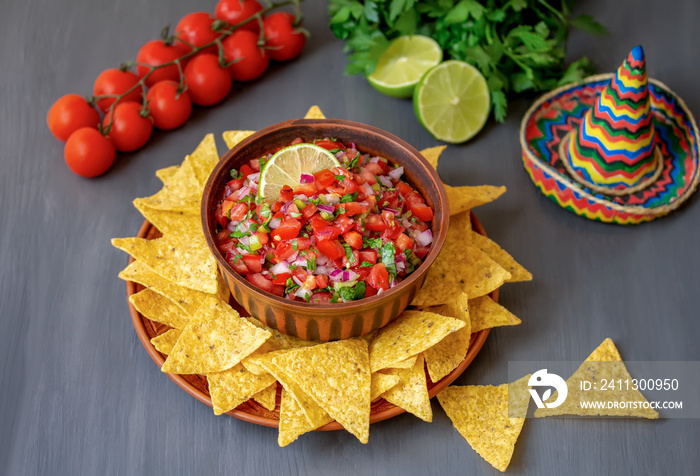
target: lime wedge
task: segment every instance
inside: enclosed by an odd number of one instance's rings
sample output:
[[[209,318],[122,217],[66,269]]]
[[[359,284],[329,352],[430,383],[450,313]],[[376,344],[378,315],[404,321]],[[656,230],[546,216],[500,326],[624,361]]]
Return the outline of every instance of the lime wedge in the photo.
[[[450,60],[442,63],[427,72],[416,87],[413,98],[414,109],[419,122],[437,139],[450,143],[461,143],[467,141],[480,131],[488,118],[490,107],[490,97],[486,81],[483,76],[475,67],[462,61]]]
[[[368,78],[371,85],[380,92],[390,96],[403,98],[411,96],[416,85],[426,71],[439,64],[442,59],[442,50],[438,43],[430,37],[418,35],[400,37],[394,40],[389,47],[379,58],[375,71]]]
[[[275,153],[265,165],[259,179],[258,196],[272,200],[278,197],[283,186],[287,185],[294,188],[300,184],[302,174],[311,174],[341,165],[332,153],[322,147],[306,143],[302,143],[287,147]]]

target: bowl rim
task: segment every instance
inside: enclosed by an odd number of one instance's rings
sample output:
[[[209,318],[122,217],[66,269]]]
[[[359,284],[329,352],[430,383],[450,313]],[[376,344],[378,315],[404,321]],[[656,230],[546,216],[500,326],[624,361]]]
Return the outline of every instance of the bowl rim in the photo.
[[[423,276],[435,260],[445,242],[450,219],[448,202],[445,187],[436,170],[415,147],[395,135],[376,127],[358,122],[339,119],[295,119],[270,125],[250,135],[228,150],[221,158],[209,176],[205,185],[201,203],[200,216],[206,243],[217,262],[240,286],[267,300],[274,302],[276,306],[291,311],[302,311],[312,314],[326,314],[330,311],[349,311],[361,306],[373,306],[398,296],[401,292]],[[219,251],[209,230],[214,218],[208,214],[208,204],[213,200],[219,200],[213,193],[213,183],[220,174],[227,169],[226,165],[237,152],[250,144],[282,129],[294,127],[300,125],[306,126],[323,125],[336,125],[352,129],[359,129],[370,132],[386,140],[395,142],[401,147],[426,170],[429,180],[435,184],[438,192],[438,203],[433,204],[433,210],[442,209],[443,218],[438,235],[433,237],[433,242],[430,250],[419,267],[399,284],[382,293],[366,298],[341,303],[321,304],[293,301],[262,290],[254,286],[246,279],[234,271]],[[385,157],[391,161],[391,157]]]

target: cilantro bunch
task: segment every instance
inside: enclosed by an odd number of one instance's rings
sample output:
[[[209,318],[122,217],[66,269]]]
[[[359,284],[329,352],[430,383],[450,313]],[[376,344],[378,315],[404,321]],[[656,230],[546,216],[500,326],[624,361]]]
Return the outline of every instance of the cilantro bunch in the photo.
[[[376,0],[329,0],[330,26],[336,36],[346,41],[346,52],[350,53],[346,73],[370,75],[374,70],[378,59],[394,38],[415,33],[432,37],[442,46],[445,58],[465,61],[477,67],[487,80],[495,119],[502,123],[505,119],[507,108],[507,97],[530,91],[546,91],[561,85],[580,80],[593,72],[592,64],[585,56],[566,67],[564,61],[566,44],[570,26],[575,27],[592,34],[604,34],[606,29],[587,14],[570,19],[571,9],[575,0]]]

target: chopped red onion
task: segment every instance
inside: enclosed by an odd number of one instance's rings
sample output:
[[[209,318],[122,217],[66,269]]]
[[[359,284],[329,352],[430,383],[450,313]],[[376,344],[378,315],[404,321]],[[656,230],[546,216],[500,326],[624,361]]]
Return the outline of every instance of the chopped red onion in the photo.
[[[329,260],[325,255],[321,254],[319,254],[316,259],[317,266],[318,265],[323,266],[327,264]]]
[[[233,232],[237,231],[236,230],[236,228],[239,222],[237,222],[231,221],[227,226],[228,231]]]
[[[368,182],[365,182],[362,186],[364,191],[367,196],[373,196],[375,193],[371,186]]]
[[[399,180],[403,174],[404,173],[404,169],[402,166],[395,168],[388,173],[389,177],[390,177],[395,180]]]
[[[393,184],[389,178],[383,175],[378,175],[377,178],[381,184],[385,186],[390,188],[393,187]]]
[[[256,172],[258,173],[249,174],[247,178],[252,182],[257,183],[260,175],[260,172]]]
[[[274,218],[270,220],[269,224],[268,224],[271,229],[276,229],[280,226],[281,222],[281,219],[279,218]]]
[[[332,281],[338,281],[342,280],[343,275],[343,271],[340,269],[336,269],[332,272],[331,272],[329,276]]]
[[[345,154],[345,153],[342,149],[335,154],[335,157],[339,159],[343,157]]]
[[[382,210],[388,211],[395,215],[399,215],[400,214],[400,210],[390,208],[386,207]]]
[[[380,158],[378,157],[373,157],[370,161],[370,163],[378,163],[380,160]]]
[[[405,262],[399,262],[397,259],[396,266],[397,273],[399,273],[405,270]],[[398,259],[398,256],[397,257]]]
[[[404,253],[400,252],[395,254],[395,261],[397,264],[406,261],[406,257]]]
[[[248,246],[249,244],[249,237],[247,236],[241,236],[239,239],[239,243]]]
[[[290,206],[293,204],[293,201],[289,200],[291,201],[287,201],[281,208],[280,211],[281,213],[286,215]]]
[[[230,187],[226,186],[224,191],[223,198],[225,199],[229,197],[233,192],[233,191]]]
[[[293,255],[291,255],[288,259],[289,262],[294,262],[297,258],[299,254],[297,250]]]
[[[335,205],[340,203],[340,196],[337,194],[326,194],[325,197],[326,201],[331,205]]]
[[[418,234],[415,239],[418,244],[422,246],[426,246],[432,243],[433,238],[432,235],[431,230],[427,230]]]
[[[299,287],[301,288],[298,288],[294,294],[294,295],[303,299],[306,300],[306,297],[311,295],[312,293],[310,290],[304,287]]]
[[[249,186],[245,186],[238,190],[237,198],[240,200],[241,199],[250,193],[251,188]]]
[[[347,270],[343,271],[343,279],[342,279],[344,282],[353,281],[357,278],[357,273],[354,272],[350,270]]]
[[[302,267],[306,267],[307,265],[307,260],[304,258],[297,258],[293,263],[294,265]]]
[[[270,270],[271,274],[279,275],[285,273],[290,273],[291,275],[291,271],[288,266],[288,262],[286,261],[281,261],[281,262],[273,266]]]
[[[304,282],[297,277],[296,276],[292,276],[293,281],[298,285],[303,287],[304,283]]]
[[[317,265],[316,271],[315,269],[313,272],[314,274],[319,275],[329,275],[330,269],[325,266],[321,265]]]
[[[298,194],[300,195],[296,195],[295,198],[300,200],[306,203],[308,203],[308,198],[307,196],[303,194]]]
[[[315,182],[315,178],[313,175],[305,173],[301,173],[300,183],[303,184],[313,183]]]
[[[334,213],[335,212],[335,208],[333,206],[320,204],[316,207],[320,210],[323,211],[330,213]]]

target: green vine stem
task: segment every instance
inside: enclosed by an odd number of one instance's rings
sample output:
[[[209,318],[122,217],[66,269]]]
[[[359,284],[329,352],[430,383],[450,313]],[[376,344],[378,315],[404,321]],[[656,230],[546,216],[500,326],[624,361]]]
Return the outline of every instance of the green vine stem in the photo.
[[[265,34],[264,36],[263,16],[270,11],[288,5],[295,5],[295,11],[300,12],[300,3],[305,0],[286,0],[279,2],[272,2],[250,17],[238,23],[233,25],[221,20],[215,20],[212,24],[212,30],[222,34],[214,40],[197,48],[186,40],[176,39],[184,44],[191,47],[191,51],[176,59],[159,65],[153,65],[131,61],[121,64],[120,70],[125,71],[131,67],[141,65],[150,69],[137,83],[121,94],[107,94],[88,97],[88,103],[94,106],[97,101],[106,98],[114,98],[115,100],[109,107],[105,114],[110,119],[105,126],[99,125],[98,130],[104,135],[108,135],[113,124],[114,118],[113,112],[117,104],[125,97],[141,86],[143,100],[141,114],[146,116],[149,112],[145,82],[148,77],[155,71],[168,66],[177,65],[180,77],[180,83],[178,87],[178,95],[186,90],[182,65],[182,61],[187,59],[210,47],[215,46],[218,52],[219,62],[222,68],[228,67],[237,61],[226,62],[223,48],[222,39],[232,34],[238,29],[252,21],[257,21],[260,26],[260,37],[258,45],[264,48]],[[169,25],[161,31],[161,37],[166,44],[171,44],[176,40],[175,36],[169,34]]]

